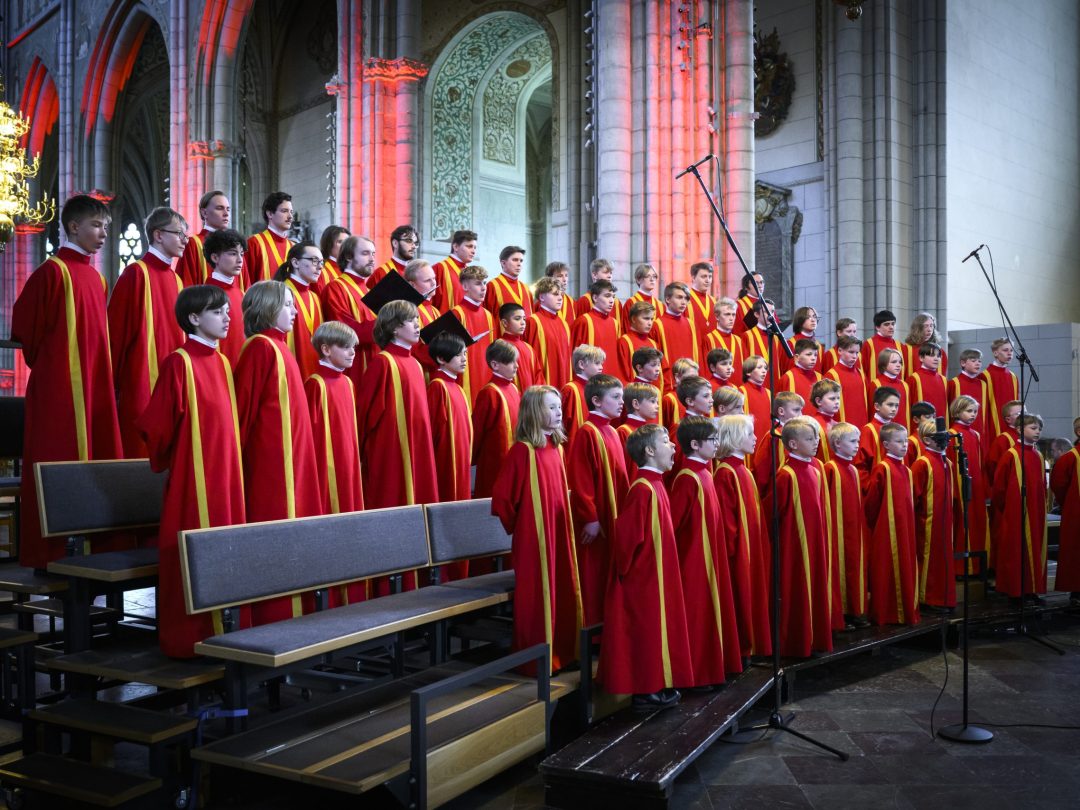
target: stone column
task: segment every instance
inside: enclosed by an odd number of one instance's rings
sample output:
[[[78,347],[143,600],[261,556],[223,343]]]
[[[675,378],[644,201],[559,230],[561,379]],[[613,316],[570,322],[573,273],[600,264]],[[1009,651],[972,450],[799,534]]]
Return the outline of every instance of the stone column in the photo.
[[[15,228],[15,234],[4,254],[4,277],[13,279],[14,283],[10,306],[21,292],[27,279],[36,266],[37,249],[44,230],[43,226],[19,224]],[[16,350],[14,354],[14,389],[11,393],[16,396],[24,396],[29,374],[22,351]],[[10,313],[8,326],[10,331]]]
[[[723,117],[721,124],[724,136],[723,167],[723,200],[727,223],[742,256],[750,270],[754,270],[755,226],[754,211],[755,177],[754,132],[753,0],[725,0],[723,16],[724,27],[722,40],[724,73],[723,81],[724,102],[718,111]],[[725,294],[735,294],[740,286],[743,269],[723,234],[719,233],[720,274],[723,280],[719,291]]]
[[[600,0],[596,7],[597,45],[594,57],[599,60],[599,76],[595,99],[596,119],[596,158],[598,162],[598,255],[611,260],[619,274],[616,278],[620,283],[620,294],[629,291],[626,284],[631,255],[631,207],[633,191],[631,125],[637,113],[632,103],[631,36],[631,5],[624,0]]]
[[[199,228],[198,202],[201,192],[198,188],[202,183],[201,173],[196,170],[188,149],[191,117],[194,113],[189,82],[189,56],[194,46],[188,36],[187,4],[172,1],[169,5],[168,29],[164,32],[169,49],[169,175],[168,179],[170,207],[182,214],[188,222],[190,231],[197,232]]]

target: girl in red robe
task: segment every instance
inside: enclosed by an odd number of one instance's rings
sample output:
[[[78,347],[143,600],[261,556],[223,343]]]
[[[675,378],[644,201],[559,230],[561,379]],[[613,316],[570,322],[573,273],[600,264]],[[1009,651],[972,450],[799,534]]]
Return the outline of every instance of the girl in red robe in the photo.
[[[995,505],[995,514],[1000,517],[1000,527],[996,537],[996,589],[1013,598],[1024,598],[1033,602],[1036,594],[1045,593],[1047,588],[1046,484],[1043,458],[1037,447],[1043,426],[1042,418],[1034,414],[1024,414],[1016,422],[1025,445],[1022,460],[1020,444],[1012,448],[1000,459],[995,473],[991,498]],[[1021,515],[1021,463],[1023,467],[1026,486],[1026,508]]]
[[[756,484],[744,460],[753,455],[757,440],[755,435],[753,418],[744,414],[732,414],[719,418],[718,461],[714,475],[714,483],[719,505],[718,539],[722,542],[728,555],[741,650],[744,657],[770,655],[772,651],[770,609],[771,577],[771,548]]]
[[[626,448],[639,471],[628,492],[617,522],[612,551],[612,573],[605,598],[605,624],[597,678],[610,694],[634,694],[633,709],[649,711],[674,705],[681,697],[676,688],[694,683],[678,553],[674,537],[669,498],[663,484],[663,477],[674,465],[675,449],[662,425],[645,425],[629,437]]]
[[[956,604],[954,553],[954,514],[955,498],[952,466],[946,455],[946,443],[935,439],[936,428],[933,422],[924,422],[918,430],[924,451],[911,466],[916,523],[916,547],[919,564],[919,602],[931,608],[953,608]]]
[[[357,342],[356,333],[342,322],[326,321],[317,328],[311,341],[321,358],[316,370],[305,382],[305,391],[312,424],[317,473],[324,514],[337,514],[364,510],[364,504],[356,427],[357,422],[354,386],[345,373],[355,360]],[[354,582],[331,590],[329,603],[332,607],[364,600],[368,597],[366,582]]]
[[[500,339],[490,344],[485,355],[487,365],[491,373],[491,380],[479,391],[473,411],[473,461],[476,466],[474,497],[491,497],[496,480],[503,474],[502,464],[514,440],[514,427],[518,420],[521,394],[514,383],[518,365],[518,354],[512,345]]]
[[[877,624],[914,624],[919,621],[915,535],[915,520],[911,471],[902,463],[908,444],[907,429],[897,422],[881,426],[880,438],[885,456],[872,467],[864,494],[864,508],[870,535],[869,554],[870,617]]]
[[[623,407],[623,388],[619,379],[606,373],[592,376],[585,387],[585,397],[589,404],[589,411],[585,421],[570,444],[567,468],[571,494],[571,508],[577,545],[578,566],[586,626],[603,622],[604,595],[610,575],[611,542],[615,535],[615,524],[628,483],[622,444],[610,421],[621,414]]]
[[[230,329],[231,312],[225,291],[209,285],[197,285],[179,293],[174,319],[189,336],[186,344],[164,358],[155,390],[137,425],[149,452],[150,465],[157,472],[168,470],[163,500],[158,543],[160,562],[157,595],[158,636],[161,649],[167,656],[193,658],[193,644],[223,631],[219,612],[188,615],[185,609],[178,544],[178,531],[245,523],[244,484],[237,410],[230,362],[217,348]],[[241,625],[246,623],[246,611],[241,612]]]
[[[20,564],[43,570],[49,562],[65,556],[66,537],[42,538],[33,468],[37,462],[120,458],[122,453],[117,416],[106,314],[106,281],[91,263],[91,257],[105,244],[110,217],[106,205],[87,195],[77,195],[65,202],[60,216],[67,242],[29,276],[11,311],[11,337],[22,345],[23,356],[30,372],[25,401],[25,426],[21,488]],[[107,544],[97,539],[93,550],[108,550]]]
[[[146,407],[158,379],[161,361],[184,342],[184,332],[178,327],[174,312],[175,303],[184,283],[173,268],[173,262],[181,256],[187,240],[187,224],[180,214],[167,207],[153,209],[146,221],[146,233],[151,245],[143,258],[127,266],[120,275],[114,287],[108,306],[109,338],[117,397],[118,416],[125,458],[146,457],[146,447],[136,426],[136,421]]]
[[[979,419],[980,405],[974,397],[959,394],[950,405],[951,431],[954,435],[962,437],[963,449],[967,455],[971,497],[967,507],[968,524],[965,532],[960,473],[957,442],[950,442],[949,455],[953,471],[953,490],[957,501],[954,509],[955,543],[957,550],[987,551],[987,560],[981,563],[970,561],[967,566],[968,573],[977,574],[987,567],[991,550],[987,508],[988,486],[984,470],[982,449],[983,445],[982,436],[973,428]],[[957,560],[955,567],[957,574],[964,574],[964,560]]]
[[[319,294],[318,282],[323,269],[323,258],[319,247],[310,242],[300,242],[290,248],[285,262],[277,270],[274,279],[284,283],[292,294],[297,313],[293,328],[286,337],[288,347],[295,356],[303,380],[315,372],[320,359],[312,345],[311,339],[323,319],[322,306]]]
[[[684,456],[683,465],[673,480],[670,499],[673,518],[673,530],[678,548],[695,687],[715,686],[724,683],[726,673],[735,674],[742,671],[741,651],[733,598],[727,546],[719,535],[720,511],[711,469],[717,446],[716,426],[710,417],[687,416],[677,428],[677,438]]]
[[[858,628],[867,626],[868,593],[867,574],[867,528],[858,469],[853,464],[860,444],[860,430],[850,423],[836,423],[828,432],[827,438],[832,450],[831,458],[824,465],[826,485],[829,495],[830,521],[834,531],[841,610],[847,622]]]
[[[1073,607],[1080,606],[1080,449],[1074,446],[1071,450],[1059,457],[1052,470],[1050,478],[1050,487],[1061,508],[1060,540],[1055,590],[1070,592]]]
[[[771,393],[765,382],[768,372],[768,364],[761,355],[750,355],[744,360],[742,368],[744,383],[740,388],[744,401],[745,412],[754,418],[755,434],[759,442],[767,435],[771,426]]]
[[[538,643],[547,643],[551,650],[551,668],[554,673],[577,660],[579,635],[582,624],[582,607],[568,497],[568,486],[561,450],[565,435],[562,429],[561,401],[557,390],[550,386],[536,386],[524,392],[515,434],[516,441],[505,460],[492,497],[492,512],[512,536],[511,562],[515,572],[513,649],[523,649]]]
[[[248,337],[235,372],[235,381],[241,445],[243,452],[246,514],[249,521],[254,522],[319,515],[322,511],[310,418],[301,377],[294,357],[286,345],[286,335],[291,332],[296,315],[291,292],[280,282],[256,282],[244,295],[244,328]],[[253,606],[253,621],[259,624],[299,615],[303,612],[300,597],[269,600]]]

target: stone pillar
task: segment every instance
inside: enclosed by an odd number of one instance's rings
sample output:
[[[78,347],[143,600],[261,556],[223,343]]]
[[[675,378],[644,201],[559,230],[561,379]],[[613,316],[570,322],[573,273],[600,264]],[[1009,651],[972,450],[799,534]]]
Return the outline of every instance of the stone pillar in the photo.
[[[4,277],[14,279],[14,293],[9,304],[8,315],[9,322],[8,327],[10,332],[10,307],[21,292],[31,272],[35,269],[39,243],[44,230],[43,226],[20,224],[15,226],[15,234],[4,254]],[[14,375],[14,390],[9,393],[24,397],[29,374],[22,351],[15,351],[13,367]]]
[[[754,126],[753,0],[725,0],[723,7],[723,77],[724,101],[718,112],[724,117],[720,122],[723,133],[723,198],[727,224],[748,268],[754,270],[755,229],[754,208],[755,182]],[[742,267],[723,234],[719,233],[720,274],[723,280],[720,292],[733,295],[738,291],[743,274]]]
[[[192,232],[199,231],[198,199],[202,192],[197,188],[203,184],[200,172],[196,171],[188,148],[191,117],[194,111],[189,86],[189,55],[194,47],[188,36],[187,4],[172,1],[169,5],[168,29],[164,32],[169,49],[169,160],[168,195],[170,206],[184,216]]]

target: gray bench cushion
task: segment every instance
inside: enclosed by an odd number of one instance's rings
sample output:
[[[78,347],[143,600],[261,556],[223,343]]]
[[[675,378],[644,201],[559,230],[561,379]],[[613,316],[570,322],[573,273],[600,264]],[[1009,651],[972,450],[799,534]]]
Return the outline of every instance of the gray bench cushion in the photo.
[[[464,501],[447,502],[427,505],[428,527],[432,552],[432,564],[436,565],[457,560],[508,553],[511,548],[511,536],[506,533],[497,517],[491,515],[491,499],[487,498]]]
[[[68,536],[157,525],[160,519],[166,474],[152,472],[147,459],[75,462],[41,462],[35,465],[43,536]]]
[[[181,533],[181,563],[184,568],[188,612],[195,613],[422,567],[430,565],[423,510],[419,505],[190,531]]]
[[[430,586],[259,626],[211,637],[198,645],[195,650],[203,654],[235,660],[279,666],[312,656],[343,649],[351,645],[428,623],[480,607],[477,602],[492,594],[443,586]],[[275,657],[275,661],[263,660],[259,657]]]
[[[513,570],[509,570],[480,575],[445,583],[445,587],[457,588],[492,593],[511,593],[515,587],[515,575]]]

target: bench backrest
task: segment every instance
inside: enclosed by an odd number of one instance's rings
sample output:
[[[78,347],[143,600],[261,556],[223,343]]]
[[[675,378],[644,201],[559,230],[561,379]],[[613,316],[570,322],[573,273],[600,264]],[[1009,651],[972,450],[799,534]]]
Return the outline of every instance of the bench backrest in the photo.
[[[23,454],[25,415],[25,399],[21,397],[0,397],[0,459],[21,459]]]
[[[187,612],[198,613],[275,597],[295,594],[377,576],[393,574],[430,565],[423,507],[419,505],[188,531],[180,533],[180,557]]]
[[[491,498],[428,504],[426,507],[432,560],[433,565],[471,558],[499,555],[510,552],[511,546],[511,536],[506,533],[499,519],[491,514]]]
[[[38,503],[43,537],[80,535],[153,526],[159,524],[166,473],[153,473],[147,459],[127,460],[40,462],[35,465]]]

